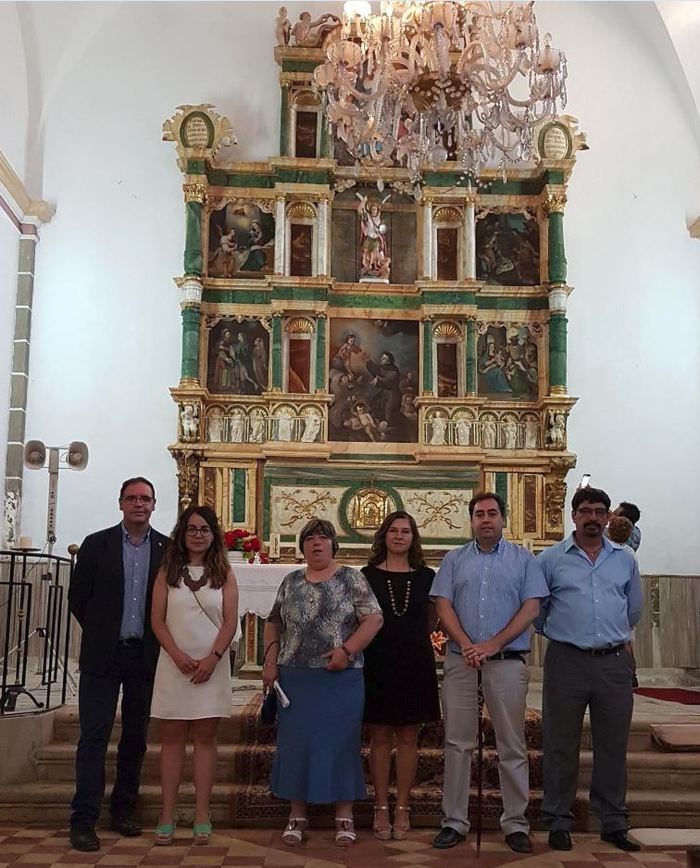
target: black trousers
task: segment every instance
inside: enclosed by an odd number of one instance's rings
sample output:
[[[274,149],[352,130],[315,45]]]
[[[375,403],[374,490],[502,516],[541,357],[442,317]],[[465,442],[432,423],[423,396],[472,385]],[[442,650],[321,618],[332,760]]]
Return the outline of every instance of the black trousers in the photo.
[[[593,765],[590,789],[590,807],[600,818],[602,834],[628,829],[626,798],[626,754],[633,707],[633,690],[634,662],[630,654],[623,650],[602,656],[592,656],[563,643],[549,642],[545,658],[543,676],[543,742],[544,789],[542,813],[552,830],[570,830],[573,822],[572,810],[576,795],[582,725],[585,709],[589,707],[593,753]]]
[[[138,795],[142,763],[147,745],[147,731],[153,682],[153,677],[144,664],[143,649],[140,644],[130,645],[119,644],[114,658],[106,675],[96,675],[86,672],[81,672],[79,690],[79,708],[80,736],[76,756],[76,790],[72,801],[71,826],[93,828],[99,818],[105,787],[105,767],[106,753],[115,719],[120,687],[122,691],[121,711],[122,733],[118,748],[115,781],[110,800],[111,817],[121,818],[131,815]]]

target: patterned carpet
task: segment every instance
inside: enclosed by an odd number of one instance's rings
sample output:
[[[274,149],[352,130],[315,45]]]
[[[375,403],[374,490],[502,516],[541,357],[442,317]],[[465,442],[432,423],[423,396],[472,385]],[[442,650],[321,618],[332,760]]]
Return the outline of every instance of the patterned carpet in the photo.
[[[88,865],[130,868],[137,866],[161,866],[167,868],[182,866],[245,866],[249,868],[315,868],[381,868],[392,866],[424,866],[428,868],[455,868],[465,864],[488,868],[519,865],[547,868],[595,868],[602,865],[611,868],[638,868],[642,866],[677,866],[686,864],[686,854],[680,850],[647,850],[637,853],[625,854],[602,842],[596,836],[580,834],[574,837],[574,851],[556,854],[547,847],[545,834],[534,834],[535,852],[528,856],[519,856],[511,852],[496,833],[485,834],[481,854],[477,859],[472,840],[468,840],[450,851],[436,851],[429,845],[436,830],[420,830],[411,833],[410,839],[402,842],[379,842],[367,832],[362,832],[355,847],[342,849],[334,846],[330,829],[311,829],[308,842],[297,848],[287,848],[280,842],[279,831],[249,829],[216,831],[209,846],[192,846],[190,829],[178,830],[174,844],[169,847],[154,847],[150,833],[139,838],[123,839],[108,831],[99,831],[102,844],[100,852],[82,853],[70,849],[66,830],[0,827],[0,868],[83,868]]]

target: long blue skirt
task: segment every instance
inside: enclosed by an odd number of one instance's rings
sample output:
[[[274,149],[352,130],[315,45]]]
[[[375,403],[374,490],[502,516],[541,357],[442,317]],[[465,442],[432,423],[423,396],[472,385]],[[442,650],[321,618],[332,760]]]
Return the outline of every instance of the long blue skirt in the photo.
[[[283,710],[278,702],[277,731],[277,749],[271,776],[271,790],[278,798],[316,803],[363,800],[367,795],[361,759],[361,733],[364,698],[363,669],[356,668],[333,672],[323,669],[280,667],[279,682],[290,700],[290,706]]]

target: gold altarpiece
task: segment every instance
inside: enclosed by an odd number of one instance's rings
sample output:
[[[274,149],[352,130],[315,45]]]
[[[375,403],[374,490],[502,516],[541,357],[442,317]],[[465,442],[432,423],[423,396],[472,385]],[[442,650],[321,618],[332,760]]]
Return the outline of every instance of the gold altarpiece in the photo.
[[[164,125],[164,139],[175,142],[185,201],[186,235],[183,275],[174,279],[182,294],[182,365],[180,383],[170,391],[178,408],[178,438],[170,448],[177,463],[180,505],[203,501],[216,509],[225,527],[253,529],[282,559],[293,558],[298,530],[312,515],[330,519],[337,526],[344,561],[364,561],[375,529],[388,512],[401,507],[414,515],[432,557],[470,537],[467,502],[477,489],[496,490],[508,504],[507,536],[537,549],[562,536],[567,474],[576,460],[567,447],[567,419],[575,401],[566,388],[567,285],[563,227],[568,181],[585,139],[570,116],[558,117],[539,128],[534,162],[510,172],[507,179],[488,171],[472,184],[450,160],[414,185],[403,168],[359,169],[326,131],[321,105],[311,85],[313,67],[323,58],[319,46],[281,46],[275,49],[281,92],[280,155],[265,162],[230,162],[235,139],[230,123],[210,105],[182,106]]]

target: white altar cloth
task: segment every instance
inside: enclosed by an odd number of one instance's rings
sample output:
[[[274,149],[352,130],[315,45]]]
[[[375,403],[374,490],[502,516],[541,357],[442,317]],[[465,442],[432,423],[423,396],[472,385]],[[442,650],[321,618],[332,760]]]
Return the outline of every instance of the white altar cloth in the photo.
[[[284,577],[293,570],[302,568],[306,565],[293,563],[275,564],[264,564],[232,563],[237,580],[239,592],[239,624],[235,639],[241,636],[240,619],[247,613],[252,613],[264,618],[270,613],[279,587]]]

